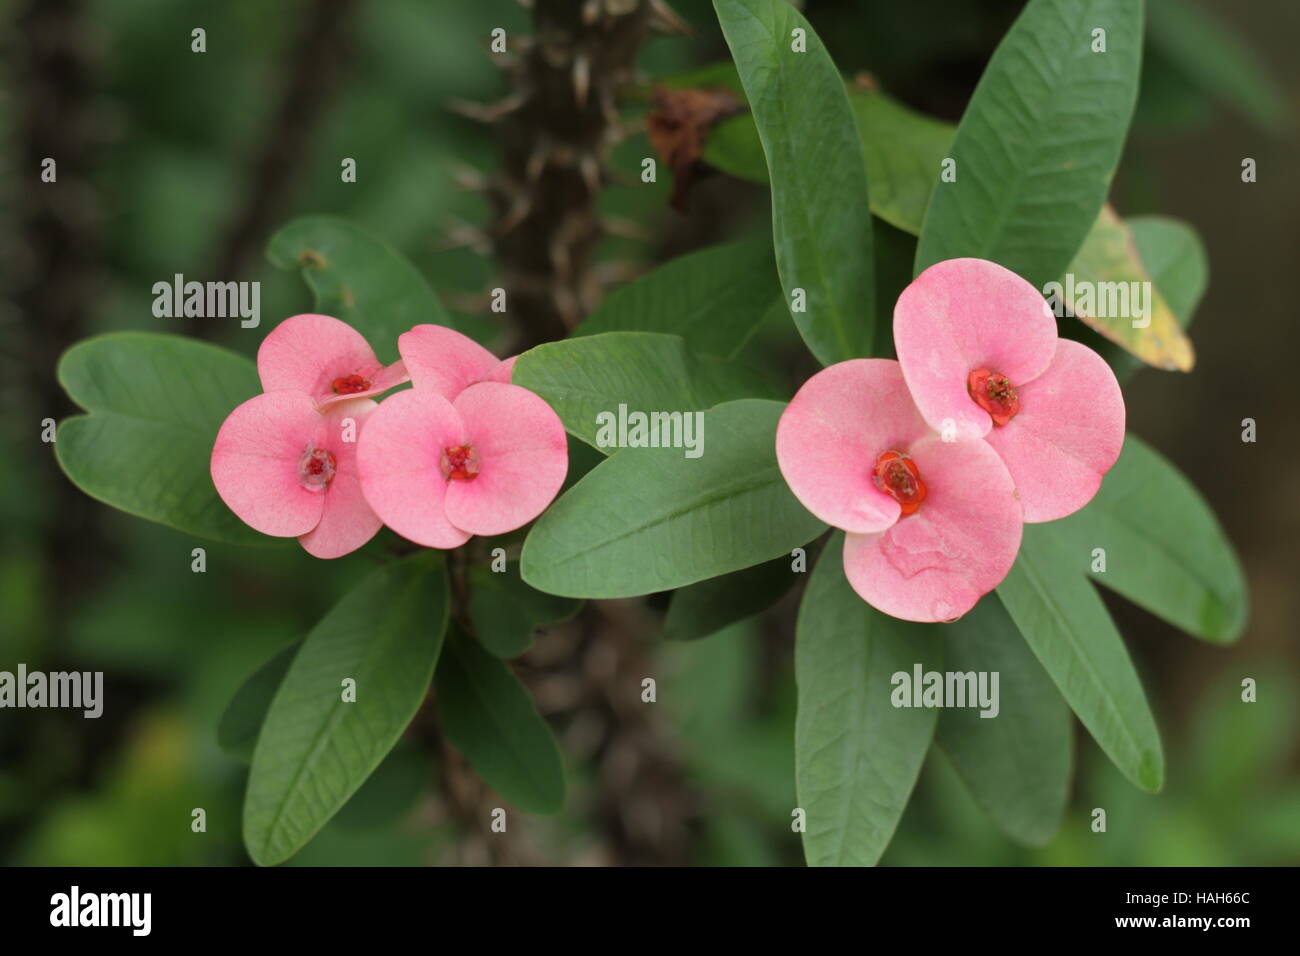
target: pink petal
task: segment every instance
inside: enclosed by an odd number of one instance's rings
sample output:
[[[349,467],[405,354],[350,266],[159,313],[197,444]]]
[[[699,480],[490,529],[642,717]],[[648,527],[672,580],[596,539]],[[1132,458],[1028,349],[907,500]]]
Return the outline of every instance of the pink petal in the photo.
[[[265,534],[281,537],[298,536],[310,531],[321,521],[325,496],[320,489],[310,489],[303,483],[300,470],[305,454],[321,440],[324,422],[310,396],[297,390],[277,390],[255,396],[235,408],[220,426],[214,445],[210,468],[213,482],[222,500],[248,525]]]
[[[493,382],[473,385],[460,394],[453,404],[463,421],[467,441],[477,451],[480,471],[472,481],[449,481],[446,496],[446,515],[456,527],[481,535],[497,535],[516,529],[537,517],[554,498],[563,483],[569,465],[565,431],[559,417],[541,397],[521,387]]]
[[[430,323],[416,326],[398,337],[398,346],[414,386],[421,389],[433,389],[451,402],[469,385],[488,380],[501,363],[492,353],[471,339],[449,328]]]
[[[947,621],[962,615],[1003,580],[1015,560],[1022,534],[1022,511],[1009,473],[990,446],[980,440],[964,439],[946,443],[932,435],[909,448],[928,493],[919,509],[882,533],[846,535],[844,550],[845,573],[855,591],[875,608],[900,619],[925,622]]]
[[[1007,376],[1016,387],[1028,382],[1043,372],[1051,361],[1057,337],[1056,321],[1044,298],[1030,283],[1000,265],[980,259],[965,258],[942,261],[923,271],[901,294],[894,310],[894,335],[896,351],[911,394],[925,420],[939,433],[960,437],[983,437],[993,425],[989,414],[973,401],[968,390],[969,373],[982,367]]]
[[[443,511],[447,481],[441,472],[440,461],[444,449],[464,444],[464,429],[458,413],[446,399],[432,390],[411,389],[390,396],[367,418],[356,449],[363,496],[380,519],[401,536],[424,546],[446,549],[458,547],[472,535],[451,525]]]
[[[513,368],[518,356],[512,356],[499,362],[489,375],[487,381],[497,382],[507,384],[511,383]]]
[[[383,525],[363,496],[356,462],[358,442],[363,423],[379,406],[372,400],[363,398],[331,404],[322,415],[325,425],[320,445],[334,455],[336,472],[324,495],[324,507],[320,522],[314,529],[299,538],[300,543],[311,554],[319,558],[336,558],[354,551],[369,541]]]
[[[381,393],[407,380],[406,372],[400,362],[388,367],[382,365],[363,336],[346,323],[328,315],[303,314],[284,319],[263,341],[258,354],[258,369],[264,390],[294,389],[308,393],[322,407],[332,403]],[[335,383],[355,377],[361,381],[352,381],[343,387],[353,389],[341,393],[335,390]]]
[[[1122,393],[1112,370],[1098,354],[1083,344],[1061,339],[1050,367],[1041,375],[1018,389],[1021,410],[1004,426],[992,428],[985,440],[1001,455],[1019,490],[1026,522],[1045,522],[1069,515],[1086,505],[1098,490],[1103,475],[1115,463],[1124,441],[1126,413]]]
[[[889,450],[903,450],[930,431],[912,403],[897,362],[884,359],[855,359],[829,366],[805,381],[782,415],[776,433],[776,454],[783,477],[801,503],[818,518],[837,528],[860,533],[882,531],[899,519],[900,506],[891,496],[875,487],[873,472],[878,456]]]

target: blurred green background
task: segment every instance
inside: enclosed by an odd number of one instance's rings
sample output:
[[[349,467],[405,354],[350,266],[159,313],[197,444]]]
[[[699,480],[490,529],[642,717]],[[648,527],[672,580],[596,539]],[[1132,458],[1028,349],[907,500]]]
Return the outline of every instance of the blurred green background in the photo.
[[[372,565],[371,551],[319,563],[296,549],[246,550],[196,541],[86,500],[59,472],[38,423],[73,411],[54,381],[54,362],[70,342],[107,329],[152,329],[205,336],[251,355],[269,327],[312,304],[299,277],[272,269],[261,254],[270,232],[306,212],[345,215],[403,250],[485,342],[501,339],[480,299],[496,283],[493,260],[453,241],[490,214],[482,197],[457,187],[471,169],[489,174],[501,160],[492,130],[447,110],[450,99],[489,101],[506,93],[504,77],[482,49],[494,26],[524,36],[530,14],[513,0],[285,0],[8,0],[0,3],[5,68],[0,113],[0,387],[4,457],[0,472],[0,669],[104,670],[107,704],[98,721],[60,710],[0,710],[0,861],[9,864],[246,864],[238,831],[246,767],[216,746],[215,725],[236,687],[276,650],[297,639]],[[1271,864],[1300,862],[1296,544],[1300,537],[1300,381],[1291,287],[1300,257],[1300,188],[1295,175],[1300,7],[1289,0],[1152,0],[1140,104],[1112,197],[1122,214],[1167,213],[1195,224],[1209,249],[1210,287],[1191,332],[1200,361],[1192,376],[1144,370],[1126,388],[1131,428],[1179,464],[1212,503],[1240,552],[1252,587],[1253,618],[1241,645],[1225,650],[1198,643],[1107,594],[1151,696],[1168,752],[1169,783],[1158,797],[1132,789],[1081,732],[1073,796],[1060,834],[1043,849],[1016,848],[985,821],[942,758],[931,759],[886,864]],[[653,637],[663,602],[623,602],[607,619],[631,623],[605,646],[548,633],[518,668],[561,733],[573,784],[565,812],[554,818],[524,817],[504,854],[467,823],[466,804],[498,805],[493,795],[451,789],[465,769],[412,737],[293,863],[321,865],[468,862],[795,864],[793,753],[792,597],[770,612],[703,641],[671,646]],[[886,90],[922,111],[957,120],[988,56],[1021,6],[1013,0],[807,0],[804,8],[844,72],[870,71]],[[640,225],[643,238],[608,238],[599,253],[613,275],[731,235],[767,229],[766,192],[717,176],[698,184],[686,215],[669,208],[669,176],[646,186],[635,177],[649,144],[638,134],[616,148],[611,165],[627,175],[601,195],[605,211]],[[154,319],[151,286],[179,272],[188,278],[261,280],[263,327],[242,331],[234,320]],[[713,62],[727,55],[708,2],[675,0],[693,35],[650,39],[638,61],[647,78]],[[748,357],[794,384],[811,371],[791,328],[766,328]],[[656,675],[662,703],[630,713],[611,702],[610,686]],[[42,157],[58,158],[58,187],[36,183]],[[1242,677],[1259,681],[1259,703],[1240,703]],[[1089,812],[1105,806],[1110,832],[1092,834]],[[340,183],[341,157],[357,159],[358,182]],[[1258,183],[1241,183],[1241,158],[1257,159]],[[192,574],[190,550],[207,547],[207,573]],[[1258,443],[1239,441],[1244,417],[1258,420]],[[207,833],[190,832],[192,808],[207,810]],[[207,53],[190,52],[193,28],[207,30]]]

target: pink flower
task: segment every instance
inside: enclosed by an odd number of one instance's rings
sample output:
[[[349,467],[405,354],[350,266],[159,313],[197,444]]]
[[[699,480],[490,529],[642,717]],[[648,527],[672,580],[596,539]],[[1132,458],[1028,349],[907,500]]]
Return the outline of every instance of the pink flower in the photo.
[[[1015,559],[1022,533],[1022,513],[1009,472],[988,443],[966,437],[946,442],[925,423],[910,398],[898,363],[887,359],[856,359],[832,365],[813,376],[801,387],[781,417],[776,434],[776,451],[781,472],[796,497],[818,518],[847,532],[843,552],[846,577],[856,592],[875,608],[900,619],[927,622],[950,620],[965,613],[1004,578]]]
[[[410,379],[400,361],[385,367],[378,361],[373,350],[362,335],[341,320],[325,315],[303,314],[287,318],[266,336],[258,352],[257,365],[264,392],[291,389],[307,393],[321,409],[338,402],[380,394]]]
[[[894,311],[894,337],[899,362],[916,406],[930,427],[962,436],[984,438],[1001,456],[1017,485],[1027,522],[1044,522],[1069,515],[1089,502],[1120,453],[1125,431],[1125,409],[1118,382],[1106,362],[1084,345],[1058,338],[1055,317],[1037,289],[1016,274],[990,261],[967,258],[940,262],[927,269],[902,292]]]
[[[499,535],[520,527],[539,515],[559,491],[567,472],[567,442],[561,420],[544,400],[522,387],[496,382],[474,383],[449,400],[438,389],[423,387],[416,372],[415,388],[392,395],[371,415],[361,436],[358,458],[363,491],[372,508],[392,530],[418,544],[443,549],[458,547],[474,535]],[[453,372],[442,377],[444,386],[462,372],[453,350]]]
[[[303,391],[284,389],[262,393],[237,406],[220,427],[211,457],[211,476],[221,498],[243,521],[261,533],[281,537],[296,537],[309,553],[320,558],[337,558],[362,546],[376,534],[382,524],[363,497],[356,467],[357,434],[362,424],[377,408],[376,402],[365,398],[334,402],[319,411],[313,396]]]
[[[463,334],[439,325],[422,324],[399,336],[398,349],[415,388],[435,390],[450,402],[471,385],[483,382],[510,383],[515,357],[501,361],[485,348]]]

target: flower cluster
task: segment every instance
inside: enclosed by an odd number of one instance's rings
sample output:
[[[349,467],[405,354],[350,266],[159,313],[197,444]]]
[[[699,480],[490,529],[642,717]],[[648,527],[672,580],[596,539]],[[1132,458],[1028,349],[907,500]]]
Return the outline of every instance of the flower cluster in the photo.
[[[566,436],[558,416],[540,396],[510,383],[513,359],[502,361],[465,336],[441,326],[419,325],[398,337],[401,360],[385,367],[359,332],[334,317],[308,314],[289,317],[267,336],[258,352],[257,367],[264,392],[233,409],[218,431],[211,459],[211,476],[221,498],[246,524],[267,535],[297,538],[308,552],[319,558],[340,557],[366,544],[384,524],[418,544],[439,548],[459,547],[473,535],[497,535],[513,530],[536,518],[559,492],[568,468]],[[378,402],[373,398],[409,381],[414,386]]]
[[[903,291],[893,312],[897,360],[859,359],[832,365],[808,379],[791,402],[777,427],[776,448],[781,471],[794,494],[818,518],[845,531],[844,566],[849,583],[862,598],[883,612],[907,620],[934,622],[958,618],[1005,578],[1018,552],[1024,522],[1043,522],[1066,516],[1090,502],[1122,448],[1126,413],[1118,382],[1105,361],[1085,345],[1058,338],[1055,317],[1033,285],[994,262],[956,258],[929,267]]]

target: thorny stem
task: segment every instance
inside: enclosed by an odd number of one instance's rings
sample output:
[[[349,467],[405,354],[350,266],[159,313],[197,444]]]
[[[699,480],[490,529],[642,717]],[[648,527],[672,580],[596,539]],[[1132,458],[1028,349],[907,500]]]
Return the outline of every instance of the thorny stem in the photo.
[[[516,335],[511,352],[561,338],[596,304],[602,289],[591,267],[595,248],[607,231],[598,212],[599,193],[611,177],[606,164],[610,148],[625,135],[616,106],[620,90],[634,82],[638,49],[650,32],[682,32],[683,26],[662,0],[533,0],[533,39],[511,41],[511,92],[496,106],[461,110],[496,125],[503,152],[502,172],[487,186],[493,214],[488,240],[499,266]],[[686,822],[693,804],[675,756],[670,752],[649,708],[639,698],[641,679],[654,672],[644,650],[653,630],[644,616],[593,603],[575,622],[556,628],[514,667],[537,696],[543,714],[562,723],[565,740],[582,739],[576,759],[586,756],[597,764],[597,792],[592,795],[605,840],[605,863],[684,863]],[[453,558],[453,591],[456,603],[467,611],[468,593]],[[545,687],[576,688],[557,703]],[[451,803],[464,796],[447,791]],[[482,820],[482,808],[471,817]]]
[[[457,862],[470,865],[540,863],[511,836],[509,828],[503,833],[492,833],[490,811],[492,804],[491,790],[452,745],[441,725],[435,694],[427,709],[428,720],[423,736],[427,748],[438,757],[438,773],[437,782],[443,805],[460,830],[461,840],[455,850]],[[458,630],[466,638],[475,639],[474,626],[470,614],[471,587],[468,578],[471,557],[468,544],[447,552],[447,561],[451,606],[451,621],[443,643],[454,638],[450,631]]]
[[[502,282],[518,336],[515,351],[560,338],[592,307],[600,292],[591,272],[593,250],[604,232],[596,199],[607,178],[608,150],[622,135],[617,108],[618,91],[634,79],[636,54],[652,26],[653,12],[650,0],[534,0],[534,36],[510,69],[514,87],[497,122],[504,156],[501,174],[488,190],[493,208],[490,242],[503,274]]]

